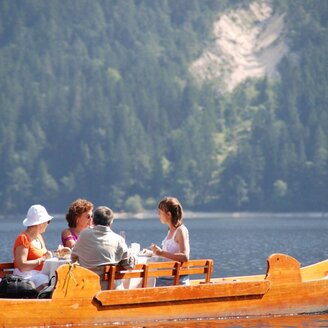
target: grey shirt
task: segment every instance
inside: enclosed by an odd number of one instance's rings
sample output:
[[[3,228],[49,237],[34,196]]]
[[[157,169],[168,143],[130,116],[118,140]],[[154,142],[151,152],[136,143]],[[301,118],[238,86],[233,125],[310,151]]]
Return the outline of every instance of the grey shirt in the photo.
[[[102,277],[103,272],[103,268],[102,266],[110,264],[119,264],[127,268],[132,268],[135,264],[134,257],[129,254],[128,248],[123,237],[115,233],[107,226],[98,225],[93,228],[88,228],[82,231],[73,248],[71,256],[73,261],[78,260],[80,265],[93,271]]]

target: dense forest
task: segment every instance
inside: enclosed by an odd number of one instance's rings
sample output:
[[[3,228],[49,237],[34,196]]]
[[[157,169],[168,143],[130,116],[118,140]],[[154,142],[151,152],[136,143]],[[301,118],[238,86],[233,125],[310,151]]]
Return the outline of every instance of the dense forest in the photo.
[[[0,213],[24,213],[32,203],[43,203],[50,211],[65,212],[69,203],[79,197],[88,198],[96,205],[107,204],[115,210],[139,211],[154,208],[162,196],[171,195],[178,197],[186,209],[210,211],[328,211],[328,1],[306,0],[272,0],[274,11],[285,13],[286,33],[290,54],[284,57],[278,67],[280,78],[273,81],[266,77],[248,80],[240,84],[231,92],[218,91],[211,82],[200,84],[190,75],[189,66],[212,39],[213,22],[225,11],[249,5],[251,1],[239,0],[51,0],[0,0],[0,152],[1,156],[0,187]]]

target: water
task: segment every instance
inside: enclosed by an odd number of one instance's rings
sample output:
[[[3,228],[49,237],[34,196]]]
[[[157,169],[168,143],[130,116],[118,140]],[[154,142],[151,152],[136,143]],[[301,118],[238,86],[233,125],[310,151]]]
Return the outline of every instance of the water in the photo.
[[[303,266],[308,265],[327,258],[328,254],[327,244],[328,216],[324,215],[263,215],[250,214],[246,215],[215,215],[194,214],[184,220],[190,234],[191,258],[213,258],[215,262],[213,276],[234,276],[266,273],[266,259],[270,254],[281,252],[295,257]],[[154,326],[161,327],[258,327],[328,327],[328,315],[314,316],[281,317],[266,319],[260,318],[232,320],[232,321],[213,319],[208,321],[186,322],[178,322]],[[126,240],[128,244],[135,242],[140,243],[142,248],[148,247],[152,242],[160,244],[167,232],[166,227],[159,222],[157,217],[145,219],[118,219],[114,221],[113,231],[126,231]],[[0,262],[12,261],[12,246],[16,235],[24,229],[22,223],[23,217],[8,217],[0,219],[0,241],[1,245]],[[44,235],[48,249],[55,250],[60,242],[60,231],[66,227],[66,222],[63,215],[56,215]]]

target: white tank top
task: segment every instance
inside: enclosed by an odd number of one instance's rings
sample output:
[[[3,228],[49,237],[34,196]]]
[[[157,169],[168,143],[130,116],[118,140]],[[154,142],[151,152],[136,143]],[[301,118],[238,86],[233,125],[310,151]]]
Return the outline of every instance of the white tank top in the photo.
[[[169,230],[167,235],[165,238],[162,242],[162,249],[167,252],[172,253],[179,253],[180,251],[179,245],[176,241],[175,239],[176,233],[178,230],[179,229],[184,229],[186,233],[187,237],[187,242],[189,245],[189,235],[188,230],[185,225],[182,225],[176,229],[172,237],[173,238],[168,239],[169,232]]]

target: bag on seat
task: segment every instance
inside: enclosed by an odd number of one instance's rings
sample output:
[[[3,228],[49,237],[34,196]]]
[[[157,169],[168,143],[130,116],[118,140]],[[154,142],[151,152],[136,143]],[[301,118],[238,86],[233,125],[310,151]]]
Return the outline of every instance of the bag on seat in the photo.
[[[39,293],[37,297],[39,299],[51,299],[53,292],[55,288],[54,284],[52,284],[52,279],[55,279],[55,276],[52,276],[48,284],[48,286],[44,287]]]
[[[39,293],[37,296],[38,299],[51,299],[54,289],[54,286],[53,285],[49,285],[49,286],[44,287]]]
[[[1,280],[0,285],[0,298],[36,298],[38,294],[35,285],[32,281],[16,275],[8,274]]]

